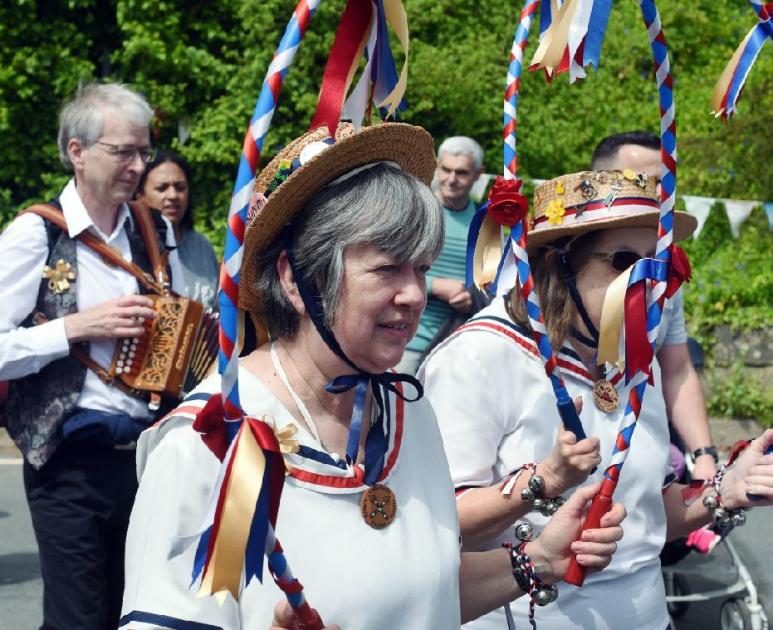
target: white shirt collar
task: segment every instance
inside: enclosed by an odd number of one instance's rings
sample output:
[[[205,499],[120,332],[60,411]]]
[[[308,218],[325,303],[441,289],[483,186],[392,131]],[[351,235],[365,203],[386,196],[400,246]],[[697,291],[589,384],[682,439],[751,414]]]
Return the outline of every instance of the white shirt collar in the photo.
[[[75,238],[83,231],[93,227],[93,232],[108,243],[112,242],[124,227],[127,217],[133,226],[133,219],[127,203],[122,203],[117,219],[115,228],[112,234],[106,235],[99,230],[88,213],[76,188],[75,179],[72,178],[61,193],[59,199],[68,228],[69,237]]]

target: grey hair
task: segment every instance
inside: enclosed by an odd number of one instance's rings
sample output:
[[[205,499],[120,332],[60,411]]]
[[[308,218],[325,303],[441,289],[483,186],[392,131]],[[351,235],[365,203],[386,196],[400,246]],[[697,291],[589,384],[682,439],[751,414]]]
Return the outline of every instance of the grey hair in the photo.
[[[339,304],[344,268],[344,253],[348,247],[369,244],[392,255],[401,263],[415,263],[427,258],[434,261],[440,253],[444,239],[444,220],[442,208],[430,189],[416,178],[391,165],[381,163],[339,183],[322,188],[302,209],[292,227],[295,257],[303,280],[307,286],[318,289],[328,327],[332,327]],[[281,236],[258,257],[260,271],[257,282],[262,304],[262,315],[272,338],[293,337],[297,331],[300,318],[282,289],[276,268],[279,255],[288,245]]]
[[[104,107],[111,107],[117,109],[134,125],[140,127],[147,127],[153,116],[153,110],[143,96],[122,84],[110,83],[103,84],[91,83],[79,89],[75,96],[65,104],[61,111],[59,119],[58,146],[60,160],[67,170],[72,171],[73,165],[68,154],[68,144],[71,138],[77,139],[87,147],[97,142],[102,135],[104,124]]]
[[[438,150],[438,157],[442,153],[455,156],[466,156],[473,160],[474,167],[479,170],[482,166],[484,154],[481,146],[473,139],[466,136],[454,136],[446,139],[442,142]]]

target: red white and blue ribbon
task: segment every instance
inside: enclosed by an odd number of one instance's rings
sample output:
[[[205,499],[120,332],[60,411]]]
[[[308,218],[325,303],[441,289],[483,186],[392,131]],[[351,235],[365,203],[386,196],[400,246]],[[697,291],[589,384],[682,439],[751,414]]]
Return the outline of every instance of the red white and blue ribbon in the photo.
[[[712,108],[716,116],[721,116],[725,121],[736,112],[738,103],[748,76],[754,63],[766,41],[773,38],[773,2],[764,2],[760,0],[748,0],[757,15],[759,22],[749,32],[736,50],[717,82],[715,86],[712,98]]]
[[[516,285],[516,276],[525,305],[536,345],[557,399],[558,410],[565,427],[575,433],[578,440],[586,438],[581,422],[564,383],[543,319],[526,249],[526,240],[528,216],[528,201],[520,192],[521,180],[517,179],[517,108],[524,54],[532,21],[539,5],[539,0],[527,0],[521,12],[511,50],[505,89],[503,131],[504,169],[502,177],[498,177],[491,190],[487,203],[480,209],[471,225],[468,240],[468,282],[483,287],[489,281],[474,270],[481,266],[480,257],[486,255],[483,250],[494,248],[486,242],[496,238],[500,226],[510,227],[510,235],[493,280],[486,288],[491,293],[500,295]],[[543,27],[548,28],[544,20],[549,18],[552,12],[542,10]],[[480,233],[489,234],[482,241],[478,247]]]
[[[634,337],[635,331],[628,328],[630,321],[640,321],[642,311],[646,310],[646,344],[634,350],[638,353],[643,352],[643,360],[634,361],[634,366],[626,365],[626,378],[630,385],[629,396],[609,464],[605,471],[601,489],[594,499],[582,529],[598,527],[602,515],[611,507],[612,497],[628,454],[640,412],[647,384],[651,377],[651,363],[663,306],[669,290],[669,270],[673,240],[673,217],[676,194],[676,135],[673,84],[667,47],[656,5],[652,0],[640,0],[640,6],[652,50],[659,97],[661,128],[661,203],[655,259],[642,259],[636,265],[631,274],[633,280],[629,287],[633,297],[626,304],[626,335]],[[581,585],[584,579],[584,569],[573,561],[564,579],[570,584]]]
[[[228,217],[224,258],[220,278],[220,347],[218,366],[222,384],[222,395],[214,397],[220,404],[211,401],[207,414],[218,416],[222,422],[224,443],[228,448],[222,452],[223,464],[203,530],[198,539],[193,575],[194,581],[201,579],[200,593],[224,595],[228,591],[237,599],[243,584],[247,585],[253,576],[262,578],[263,548],[272,550],[268,557],[270,570],[274,576],[284,576],[281,583],[298,615],[309,622],[308,627],[321,627],[317,614],[305,604],[299,584],[287,581],[289,571],[273,532],[284,473],[272,428],[258,420],[245,418],[239,398],[238,377],[239,282],[249,201],[265,138],[277,104],[283,81],[320,0],[299,0],[269,67],[245,138]],[[264,476],[258,481],[252,475],[262,460]],[[241,536],[222,535],[223,531],[238,531]],[[181,549],[191,542],[182,540],[177,546]]]
[[[244,141],[242,154],[234,186],[227,225],[224,260],[221,268],[219,300],[220,304],[220,350],[218,360],[218,369],[222,377],[223,407],[227,420],[238,423],[243,415],[238,395],[238,353],[237,348],[239,277],[242,261],[244,236],[247,220],[247,211],[264,141],[276,108],[283,81],[320,0],[299,0],[267,71]],[[238,427],[234,426],[231,434],[236,435]]]

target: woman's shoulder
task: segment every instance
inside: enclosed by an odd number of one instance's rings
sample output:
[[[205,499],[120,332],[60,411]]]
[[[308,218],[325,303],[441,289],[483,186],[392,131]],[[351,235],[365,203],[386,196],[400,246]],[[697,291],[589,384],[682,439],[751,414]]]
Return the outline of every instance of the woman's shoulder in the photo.
[[[191,228],[183,232],[179,245],[181,250],[192,256],[195,255],[201,256],[205,254],[215,257],[214,247],[206,235]]]
[[[526,360],[538,360],[538,350],[528,331],[512,322],[505,309],[503,298],[498,298],[460,327],[438,346],[429,356],[422,367],[422,372],[432,365],[440,366],[451,361],[476,361],[486,364],[496,364],[505,359],[510,365]]]

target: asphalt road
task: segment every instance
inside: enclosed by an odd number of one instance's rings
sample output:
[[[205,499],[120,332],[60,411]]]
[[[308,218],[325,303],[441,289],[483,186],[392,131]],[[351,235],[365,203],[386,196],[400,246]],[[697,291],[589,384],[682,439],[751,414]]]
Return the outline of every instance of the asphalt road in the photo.
[[[21,466],[17,464],[0,463],[0,630],[37,630],[42,622],[42,586],[38,564],[36,546],[22,486]],[[769,618],[773,619],[773,548],[770,542],[773,535],[773,509],[759,509],[749,513],[749,521],[746,526],[733,532],[731,538],[767,608]],[[691,592],[724,589],[735,580],[737,570],[731,564],[726,548],[719,546],[708,556],[691,553],[677,565]],[[684,615],[674,621],[674,630],[720,630],[719,612],[721,603],[728,597],[744,596],[740,595],[718,597],[706,602],[691,604]]]

